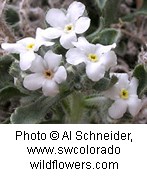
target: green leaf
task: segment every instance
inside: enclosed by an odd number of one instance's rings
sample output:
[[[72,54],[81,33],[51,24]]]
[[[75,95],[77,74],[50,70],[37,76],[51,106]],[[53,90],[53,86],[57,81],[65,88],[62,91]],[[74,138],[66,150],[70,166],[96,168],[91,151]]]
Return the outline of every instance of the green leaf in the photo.
[[[0,101],[4,101],[8,100],[13,97],[16,96],[14,97],[19,96],[23,96],[23,94],[17,89],[13,86],[7,86],[1,89],[0,90]]]
[[[18,13],[14,8],[10,7],[6,9],[5,12],[5,19],[8,24],[13,25],[17,23],[18,21],[19,23],[19,14]]]
[[[85,99],[85,105],[89,108],[87,109],[91,108],[95,108],[96,111],[97,109],[97,118],[100,120],[98,121],[102,121],[99,123],[108,123],[107,116],[108,118],[108,110],[111,105],[113,102],[107,98],[106,98],[102,96],[97,96],[93,97]]]
[[[108,27],[112,24],[118,22],[120,15],[119,16],[119,11],[121,0],[107,0],[107,1],[104,8],[102,13],[105,20],[105,27]]]
[[[68,113],[67,118],[68,122],[71,123],[75,124],[80,123],[81,120],[83,115],[84,109],[84,101],[83,94],[81,92],[77,92],[77,91],[73,93],[68,97],[69,101],[70,112]]]
[[[95,1],[100,9],[102,11],[104,8],[106,4],[106,2],[109,0],[95,0]]]
[[[94,84],[96,85],[93,86],[93,88],[99,92],[101,92],[107,90],[113,86],[118,80],[119,79],[115,76],[111,76],[113,77],[110,79],[105,77],[100,80]]]
[[[121,40],[121,42],[120,40],[115,49],[115,51],[117,54],[118,55],[122,57],[124,57],[125,53],[126,55],[127,46],[125,41]]]
[[[14,60],[14,57],[13,57],[9,55],[1,57],[0,58],[0,89],[6,87],[6,86],[12,84],[13,86],[13,81],[14,81],[12,76],[9,74],[9,70],[10,66]]]
[[[48,97],[44,97],[44,96],[41,97],[37,100],[36,101],[24,106],[18,107],[11,116],[10,119],[11,123],[20,124],[31,124],[40,123],[44,118],[49,109],[58,102],[67,96],[73,91],[69,90],[63,93],[56,96],[52,98]]]
[[[120,31],[112,28],[107,28],[98,33],[97,36],[96,35],[94,39],[93,37],[92,43],[97,44],[95,43],[99,43],[105,45],[110,45],[114,43],[117,43],[120,38],[121,34]]]
[[[10,75],[11,75],[16,78],[19,78],[21,73],[21,70],[19,66],[19,62],[18,61],[14,61],[11,65],[9,71]]]
[[[147,70],[144,65],[138,65],[134,70],[134,71],[133,75],[139,80],[139,84],[137,92],[138,92],[139,97],[140,97],[144,94],[147,93]]]
[[[30,91],[25,88],[24,89],[23,82],[23,77],[21,76],[25,76],[25,72],[22,72],[20,68],[19,63],[17,60],[15,60],[10,67],[9,71],[10,75],[13,75],[11,76],[15,77],[15,85],[16,87],[21,93],[31,96],[31,95],[36,93],[36,91]]]
[[[90,42],[92,42],[94,38],[98,36],[100,32],[104,27],[104,18],[102,17],[100,17],[99,28],[94,32],[87,36],[86,39]]]

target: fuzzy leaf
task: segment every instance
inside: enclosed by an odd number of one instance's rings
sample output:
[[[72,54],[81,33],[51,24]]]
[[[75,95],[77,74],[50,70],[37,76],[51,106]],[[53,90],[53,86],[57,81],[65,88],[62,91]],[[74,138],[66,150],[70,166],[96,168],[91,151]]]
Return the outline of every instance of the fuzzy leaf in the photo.
[[[20,124],[33,124],[42,122],[42,119],[43,121],[46,114],[50,108],[51,107],[64,98],[70,94],[73,91],[69,90],[67,91],[60,95],[60,94],[52,98],[42,96],[37,100],[36,101],[31,103],[27,105],[16,108],[15,112],[11,115],[10,119],[11,123]]]
[[[117,30],[112,28],[108,28],[103,30],[98,34],[99,35],[95,37],[92,41],[92,43],[97,44],[95,43],[99,43],[105,45],[110,45],[114,43],[117,43],[121,35],[119,30]]]
[[[14,61],[10,67],[9,71],[10,75],[11,75],[16,78],[18,78],[20,76],[21,70],[19,66],[19,62],[18,61]]]
[[[113,102],[107,98],[106,98],[102,96],[97,96],[93,97],[85,99],[85,104],[87,108],[88,106],[88,109],[91,108],[93,109],[94,107],[96,111],[97,109],[97,118],[99,119],[100,123],[109,123],[108,118],[108,110],[109,108]]]
[[[98,81],[93,87],[93,88],[99,92],[101,92],[107,90],[115,84],[118,80],[116,76],[112,76],[112,78],[110,79],[105,77]]]
[[[8,100],[13,97],[16,96],[14,97],[19,96],[23,96],[23,94],[17,89],[13,86],[7,86],[1,89],[0,90],[0,101],[4,101]]]
[[[141,65],[138,65],[135,69],[133,74],[139,81],[138,91],[138,95],[141,97],[143,94],[147,93],[147,68],[146,70],[145,66]]]
[[[69,96],[69,100],[70,112],[68,116],[67,116],[68,118],[68,122],[70,123],[75,123],[73,124],[78,123],[81,121],[83,115],[84,109],[84,107],[83,94],[79,92],[75,92]]]
[[[19,23],[19,16],[17,12],[14,8],[10,7],[11,8],[6,9],[5,14],[5,19],[8,24],[13,25],[17,23],[18,21]]]
[[[12,56],[8,55],[6,56],[0,57],[0,89],[6,87],[6,86],[12,84],[13,86],[13,77],[9,74],[9,70],[10,66],[14,59]]]
[[[101,11],[102,11],[106,4],[106,2],[109,0],[95,0],[97,4]]]
[[[105,27],[108,27],[112,24],[118,22],[119,18],[119,9],[121,1],[122,0],[107,0],[107,1],[104,8],[102,13],[105,20]]]
[[[100,17],[99,28],[94,32],[87,36],[86,39],[90,42],[92,42],[94,38],[97,38],[95,37],[99,36],[100,31],[104,28],[104,18],[102,17]]]

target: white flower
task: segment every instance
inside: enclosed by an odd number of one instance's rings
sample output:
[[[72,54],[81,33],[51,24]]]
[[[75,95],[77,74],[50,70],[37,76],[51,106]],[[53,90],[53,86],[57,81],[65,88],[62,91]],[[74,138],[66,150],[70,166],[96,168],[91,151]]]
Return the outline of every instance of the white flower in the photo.
[[[81,17],[83,14],[85,10],[85,5],[80,2],[76,2],[76,1],[72,3],[67,10],[68,11],[64,11],[54,8],[50,9],[47,14],[46,16],[46,20],[51,27],[44,30],[43,37],[44,38],[47,40],[48,39],[54,39],[60,37],[60,42],[63,47],[67,49],[68,49],[74,46],[73,45],[72,42],[77,41],[77,37],[76,34],[81,34],[83,33],[89,28],[90,24],[90,19],[87,17]]]
[[[114,52],[110,50],[113,48],[115,48],[116,44],[114,44],[106,46],[99,44],[93,45],[95,44],[91,44],[83,37],[79,37],[78,42],[74,42],[73,44],[77,47],[69,49],[67,53],[66,54],[66,58],[67,62],[73,65],[77,65],[83,62],[86,64],[86,73],[89,79],[90,79],[93,81],[97,81],[104,77],[105,71],[106,71],[111,67],[117,64],[117,58]]]
[[[134,76],[131,80],[130,82],[128,79],[128,75],[126,74],[115,74],[118,78],[118,82],[111,88],[108,91],[104,92],[105,96],[106,96],[115,101],[109,109],[108,111],[111,118],[118,119],[122,117],[123,117],[124,113],[128,110],[132,116],[136,116],[137,114],[140,110],[142,106],[142,103],[140,98],[139,100],[137,93],[138,81]]]
[[[16,53],[20,54],[20,67],[22,70],[26,70],[30,68],[32,62],[35,58],[35,52],[38,51],[38,50],[41,45],[45,45],[49,46],[55,44],[52,42],[48,41],[48,43],[45,43],[41,38],[40,34],[40,30],[39,28],[36,32],[36,38],[28,37],[25,38],[16,42],[17,43],[2,43],[1,46],[3,49],[11,53]]]
[[[52,43],[50,38],[47,38],[45,37],[46,31],[40,28],[37,28],[36,31],[36,36],[35,41],[36,39],[36,45],[38,48],[39,50],[39,47],[43,45],[47,46],[51,46],[55,44],[54,43],[53,41]]]
[[[58,84],[59,84],[66,80],[67,76],[67,74],[65,69],[63,66],[59,66],[62,58],[62,55],[58,55],[53,53],[52,51],[48,51],[45,55],[43,60],[42,57],[36,54],[36,58],[32,63],[32,65],[30,69],[33,74],[30,74],[25,77],[23,83],[24,87],[30,90],[36,90],[40,88],[42,88],[43,94],[46,96],[55,96],[59,91]]]

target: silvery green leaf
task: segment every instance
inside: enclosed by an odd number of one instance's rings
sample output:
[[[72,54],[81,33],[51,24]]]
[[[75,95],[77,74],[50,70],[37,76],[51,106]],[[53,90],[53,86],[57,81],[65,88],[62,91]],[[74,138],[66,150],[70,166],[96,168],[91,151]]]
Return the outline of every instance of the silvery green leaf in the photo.
[[[138,94],[140,97],[144,94],[147,94],[147,70],[145,66],[143,65],[137,65],[135,69],[134,70],[133,75],[139,80],[139,84],[138,88],[137,92],[138,90]]]

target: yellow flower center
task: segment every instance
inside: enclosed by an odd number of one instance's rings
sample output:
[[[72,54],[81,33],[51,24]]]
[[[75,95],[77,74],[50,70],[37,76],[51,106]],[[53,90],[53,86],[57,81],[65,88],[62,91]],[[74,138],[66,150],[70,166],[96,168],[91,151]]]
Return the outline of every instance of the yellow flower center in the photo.
[[[53,75],[53,72],[51,70],[47,70],[44,72],[45,78],[52,79]]]
[[[129,98],[129,94],[128,90],[124,89],[123,88],[120,92],[120,98],[124,99],[128,99]]]
[[[72,31],[73,31],[73,25],[69,24],[70,25],[66,25],[64,29],[64,32],[68,33]]]
[[[88,59],[93,62],[97,62],[98,60],[98,58],[96,54],[89,53],[91,54],[88,55]]]
[[[31,43],[27,45],[26,48],[28,50],[32,50],[34,48],[35,44],[33,43]]]

